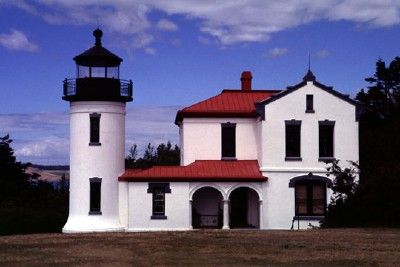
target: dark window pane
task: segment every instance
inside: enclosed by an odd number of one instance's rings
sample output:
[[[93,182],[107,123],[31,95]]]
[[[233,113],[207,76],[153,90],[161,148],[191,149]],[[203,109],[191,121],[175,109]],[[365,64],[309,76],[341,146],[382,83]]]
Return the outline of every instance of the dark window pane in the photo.
[[[100,211],[101,195],[101,183],[99,182],[91,182],[90,185],[90,211]]]
[[[322,157],[333,157],[333,147],[334,129],[334,125],[319,125],[319,156]]]
[[[153,215],[164,215],[165,213],[165,192],[164,188],[154,188],[153,193]]]
[[[313,109],[313,95],[306,95],[306,110],[308,111],[312,111]]]
[[[99,143],[100,125],[100,116],[91,116],[90,119],[90,142],[93,143]]]
[[[235,130],[236,130],[234,126],[227,126],[229,127],[222,126],[222,157],[234,157],[236,156],[235,151],[235,141],[236,139],[235,134]]]
[[[286,157],[300,157],[300,125],[286,125]]]

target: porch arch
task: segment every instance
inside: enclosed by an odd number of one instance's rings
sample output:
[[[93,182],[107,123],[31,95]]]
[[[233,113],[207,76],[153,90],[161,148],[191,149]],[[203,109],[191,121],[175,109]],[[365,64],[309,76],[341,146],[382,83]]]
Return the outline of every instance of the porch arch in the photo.
[[[223,223],[224,201],[224,197],[220,190],[210,186],[201,186],[192,192],[190,203],[190,212],[191,226],[194,228],[222,228]]]
[[[223,198],[223,200],[225,200],[227,199],[226,195],[224,191],[218,184],[212,183],[204,183],[197,185],[197,186],[190,190],[189,196],[189,200],[191,201],[193,200],[193,196],[195,192],[202,188],[206,187],[210,187],[215,189],[220,192]]]
[[[230,190],[228,195],[229,203],[229,216],[230,228],[262,228],[262,203],[261,194],[256,189],[251,186],[243,185],[239,185],[234,187]]]

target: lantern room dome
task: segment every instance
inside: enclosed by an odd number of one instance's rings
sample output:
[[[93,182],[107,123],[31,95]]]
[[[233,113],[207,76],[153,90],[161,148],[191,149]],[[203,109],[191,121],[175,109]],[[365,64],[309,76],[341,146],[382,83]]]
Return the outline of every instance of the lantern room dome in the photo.
[[[93,35],[95,38],[95,45],[89,49],[78,55],[73,58],[77,65],[92,67],[112,67],[119,66],[123,60],[119,57],[108,50],[101,45],[101,40],[103,33],[99,28],[93,31]]]

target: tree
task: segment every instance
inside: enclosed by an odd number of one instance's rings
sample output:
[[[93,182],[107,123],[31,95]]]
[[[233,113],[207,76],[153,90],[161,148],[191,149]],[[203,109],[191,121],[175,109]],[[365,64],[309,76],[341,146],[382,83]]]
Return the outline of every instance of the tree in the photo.
[[[126,168],[135,168],[146,169],[156,165],[163,166],[180,165],[180,148],[175,144],[174,148],[169,140],[167,144],[163,143],[159,144],[156,149],[155,146],[150,143],[149,142],[144,152],[143,156],[138,158],[137,145],[135,144],[130,148],[129,153],[125,160],[125,164]]]
[[[362,103],[365,107],[367,116],[364,116],[376,123],[376,120],[383,120],[392,118],[394,114],[398,113],[400,104],[400,57],[396,57],[387,67],[385,62],[380,58],[376,63],[376,69],[374,75],[365,79],[370,85],[366,91],[363,89],[357,94],[356,99]]]
[[[355,162],[349,160],[350,166],[343,169],[339,164],[339,160],[333,160],[327,168],[328,176],[332,175],[334,176],[332,188],[333,194],[329,203],[327,212],[322,226],[329,227],[352,226],[357,225],[357,218],[352,217],[355,215],[353,208],[354,197],[358,189],[357,174],[359,171],[359,165]]]
[[[21,192],[25,192],[27,190],[31,176],[25,173],[25,168],[28,166],[16,161],[16,157],[14,156],[14,152],[10,145],[12,142],[8,134],[0,138],[0,203],[5,200],[17,200]]]

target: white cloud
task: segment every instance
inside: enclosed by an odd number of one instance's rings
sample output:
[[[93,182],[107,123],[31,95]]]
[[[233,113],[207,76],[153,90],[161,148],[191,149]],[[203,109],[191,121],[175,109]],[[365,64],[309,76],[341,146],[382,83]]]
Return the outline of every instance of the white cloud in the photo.
[[[150,55],[155,55],[156,53],[156,49],[149,47],[148,47],[144,49],[145,53],[149,54]]]
[[[38,45],[30,41],[26,35],[22,32],[18,30],[12,29],[11,28],[10,33],[6,33],[0,34],[0,45],[10,50],[21,51],[34,52],[38,50]]]
[[[166,31],[175,31],[179,28],[178,27],[176,24],[169,20],[165,19],[162,19],[158,21],[157,26],[160,29]]]
[[[325,49],[321,49],[323,50],[319,50],[317,53],[317,57],[321,58],[325,58],[329,56],[330,55],[330,51]]]
[[[288,53],[288,49],[286,48],[281,48],[277,47],[269,50],[267,55],[271,57],[280,57],[286,55]]]
[[[86,24],[96,25],[97,19],[100,18],[100,24],[110,31],[135,38],[144,33],[150,35],[156,29],[175,30],[178,26],[166,18],[154,23],[149,15],[154,10],[171,16],[176,15],[184,16],[188,20],[195,20],[200,32],[218,41],[222,46],[245,42],[264,42],[270,39],[273,34],[292,28],[322,20],[354,22],[361,25],[380,27],[396,25],[400,24],[400,0],[378,0],[374,1],[366,0],[284,0],[280,1],[270,0],[223,1],[207,0],[171,0],[167,1],[151,0],[134,1],[124,0],[45,0],[27,1],[21,0],[19,1],[9,1],[4,5],[13,5],[31,14],[39,16],[49,23],[58,24]]]

